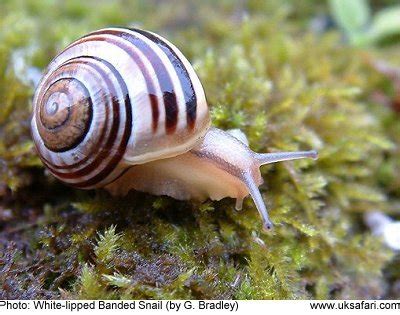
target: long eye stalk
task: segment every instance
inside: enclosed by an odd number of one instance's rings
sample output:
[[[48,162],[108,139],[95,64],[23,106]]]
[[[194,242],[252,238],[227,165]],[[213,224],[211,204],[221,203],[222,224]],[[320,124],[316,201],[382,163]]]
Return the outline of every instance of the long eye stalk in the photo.
[[[265,231],[268,231],[272,229],[273,225],[269,218],[269,215],[263,199],[261,194],[256,184],[250,174],[245,174],[243,179],[249,190],[251,196],[263,221],[263,227]]]
[[[317,159],[318,155],[317,151],[313,150],[309,151],[305,151],[289,152],[267,153],[255,153],[255,158],[259,161],[260,165],[270,164],[272,163],[284,161],[300,159],[307,158]]]

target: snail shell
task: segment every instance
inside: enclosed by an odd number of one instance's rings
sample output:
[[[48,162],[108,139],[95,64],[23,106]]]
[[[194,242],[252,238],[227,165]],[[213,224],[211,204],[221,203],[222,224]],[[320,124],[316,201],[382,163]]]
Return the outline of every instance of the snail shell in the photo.
[[[102,187],[115,180],[130,166],[178,155],[188,151],[204,136],[210,125],[209,113],[203,88],[193,68],[180,51],[172,44],[163,38],[153,33],[136,29],[109,28],[93,32],[72,43],[51,62],[40,83],[35,94],[33,104],[32,134],[40,157],[52,174],[67,184],[80,188],[88,189]]]

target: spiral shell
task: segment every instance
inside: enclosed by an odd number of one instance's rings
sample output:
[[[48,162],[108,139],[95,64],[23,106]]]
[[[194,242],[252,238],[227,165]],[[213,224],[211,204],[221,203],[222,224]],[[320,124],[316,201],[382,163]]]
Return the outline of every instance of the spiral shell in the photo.
[[[51,62],[36,91],[33,103],[32,135],[42,161],[57,178],[73,186],[86,189],[104,186],[116,179],[128,168],[133,165],[178,155],[190,150],[205,134],[211,124],[204,92],[200,82],[191,65],[178,49],[166,40],[151,32],[135,29],[110,28],[93,32],[72,43]]]

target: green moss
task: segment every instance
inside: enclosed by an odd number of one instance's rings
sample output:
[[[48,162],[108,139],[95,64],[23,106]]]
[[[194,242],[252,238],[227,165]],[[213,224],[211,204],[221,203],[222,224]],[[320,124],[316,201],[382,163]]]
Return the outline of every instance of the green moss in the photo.
[[[108,264],[111,262],[115,254],[115,252],[118,247],[118,243],[121,237],[121,235],[115,233],[115,226],[111,226],[108,230],[105,231],[103,235],[99,233],[99,238],[96,246],[94,252],[99,263]]]
[[[179,1],[179,5],[149,1],[96,1],[96,11],[91,10],[94,1],[2,1],[0,8],[0,281],[1,298],[230,298],[257,299],[314,298],[372,298],[397,296],[391,288],[399,279],[392,253],[363,225],[362,216],[366,212],[378,209],[399,217],[400,166],[398,114],[373,100],[372,96],[378,89],[390,97],[393,90],[392,83],[365,63],[365,55],[394,58],[391,48],[382,48],[378,51],[361,51],[345,46],[336,32],[315,35],[309,31],[306,22],[315,15],[326,10],[324,6],[296,5],[294,1],[250,1],[246,4],[237,1]],[[133,192],[124,198],[114,198],[103,191],[79,191],[64,186],[47,174],[34,151],[29,131],[30,105],[37,73],[67,44],[90,30],[111,25],[129,25],[133,24],[160,32],[181,48],[195,66],[206,91],[213,118],[213,124],[222,128],[241,128],[248,136],[252,149],[265,152],[315,148],[320,151],[320,160],[283,163],[262,168],[265,184],[261,187],[276,226],[272,234],[262,234],[259,216],[251,200],[246,200],[242,212],[234,211],[234,200],[227,199],[199,204]]]

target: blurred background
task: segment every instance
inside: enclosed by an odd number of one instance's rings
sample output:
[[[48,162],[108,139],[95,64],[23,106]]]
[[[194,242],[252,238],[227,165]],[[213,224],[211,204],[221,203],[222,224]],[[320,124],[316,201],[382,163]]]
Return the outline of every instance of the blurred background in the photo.
[[[335,0],[328,1],[256,0],[189,1],[133,0],[105,1],[1,0],[0,5],[0,299],[76,298],[283,299],[371,299],[400,297],[400,240],[400,18],[399,1]],[[157,32],[178,46],[193,64],[205,88],[214,125],[225,129],[240,128],[247,134],[253,150],[266,152],[315,148],[320,151],[320,160],[283,163],[262,168],[265,184],[261,187],[276,226],[273,234],[261,234],[261,222],[252,202],[247,200],[241,213],[234,210],[234,201],[230,199],[200,204],[134,192],[123,198],[113,198],[103,191],[80,191],[63,186],[46,172],[36,154],[30,135],[30,111],[34,90],[47,63],[69,43],[91,31],[110,26],[138,27]]]

